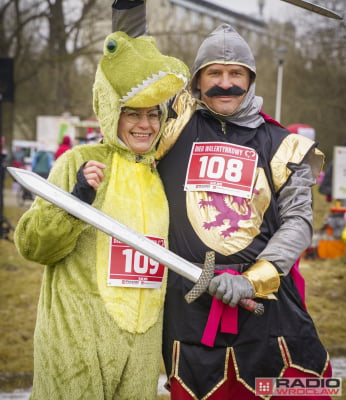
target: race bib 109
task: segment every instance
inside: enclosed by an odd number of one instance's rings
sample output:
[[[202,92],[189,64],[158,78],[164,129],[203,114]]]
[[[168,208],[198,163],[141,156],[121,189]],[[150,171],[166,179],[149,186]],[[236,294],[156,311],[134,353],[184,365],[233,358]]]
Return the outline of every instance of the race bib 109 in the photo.
[[[134,287],[139,288],[161,288],[165,267],[163,265],[147,256],[114,238],[110,238],[109,266],[108,267],[108,286]],[[163,247],[165,247],[165,242],[163,238],[147,237]]]

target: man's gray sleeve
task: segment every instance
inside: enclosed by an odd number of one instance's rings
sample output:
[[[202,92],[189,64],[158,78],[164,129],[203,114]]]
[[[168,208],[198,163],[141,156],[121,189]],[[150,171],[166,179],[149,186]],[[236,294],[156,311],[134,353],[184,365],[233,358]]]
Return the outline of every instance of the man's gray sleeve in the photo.
[[[114,2],[112,9],[112,31],[122,31],[126,33],[132,37],[136,37],[147,34],[146,23],[146,9],[145,2],[141,1],[141,3],[135,7],[129,8],[117,8],[117,2]],[[128,2],[130,7],[132,2]],[[123,4],[127,2],[122,1]]]
[[[264,259],[273,263],[286,275],[289,273],[290,269],[306,248],[310,245],[313,231],[313,219],[311,186],[315,184],[315,180],[310,165],[306,162],[301,163],[303,164],[290,166],[293,172],[287,183],[280,193],[278,199],[279,212],[282,225],[269,241],[266,247],[257,257],[257,259]]]

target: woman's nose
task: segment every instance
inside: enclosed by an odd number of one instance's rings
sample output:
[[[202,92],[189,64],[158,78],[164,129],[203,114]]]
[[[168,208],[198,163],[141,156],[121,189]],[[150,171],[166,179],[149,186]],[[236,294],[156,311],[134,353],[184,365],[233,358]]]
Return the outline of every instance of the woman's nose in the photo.
[[[137,124],[137,125],[144,126],[149,126],[150,124],[150,120],[149,115],[148,115],[145,113],[141,113],[140,116],[140,118]]]

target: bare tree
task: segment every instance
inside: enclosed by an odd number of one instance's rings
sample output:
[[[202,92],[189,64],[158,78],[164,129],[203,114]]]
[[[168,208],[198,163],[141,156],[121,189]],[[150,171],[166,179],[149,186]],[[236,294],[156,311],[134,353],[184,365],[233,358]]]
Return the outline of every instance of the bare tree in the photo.
[[[73,114],[88,116],[92,115],[91,100],[91,87],[97,60],[96,56],[100,55],[100,44],[108,32],[97,27],[103,20],[102,15],[106,14],[105,18],[109,19],[105,7],[96,0],[6,0],[0,6],[0,57],[13,57],[15,66],[15,127],[20,137],[34,139],[35,134],[36,115],[58,115],[67,111]]]
[[[97,61],[100,55],[103,40],[110,31],[111,17],[111,3],[100,0],[3,0],[0,4],[0,57],[14,57],[15,63],[15,82],[16,86],[15,117],[16,137],[35,138],[36,115],[57,115],[66,111],[82,117],[92,116],[91,89]],[[284,69],[282,108],[282,123],[287,125],[293,123],[305,123],[315,127],[319,142],[328,156],[332,153],[332,146],[338,142],[343,132],[346,99],[343,84],[345,80],[346,49],[345,45],[346,33],[344,21],[337,21],[305,11],[301,20],[290,22],[290,31],[295,27],[297,36],[286,43],[287,53]],[[181,58],[191,66],[199,44],[210,30],[202,25],[187,25],[184,32],[170,32],[169,23],[165,32],[155,30],[154,19],[151,25],[161,44],[162,51]],[[257,93],[264,97],[264,111],[271,115],[275,113],[275,99],[277,64],[275,53],[278,41],[264,44],[259,41],[258,48],[253,48],[256,58],[258,74]],[[346,0],[314,0],[319,4],[333,9],[339,13],[345,15]],[[271,32],[274,38],[288,37],[285,26],[279,27],[278,34]]]
[[[296,50],[289,58],[285,64],[284,99],[284,115],[286,123],[305,123],[315,128],[318,141],[322,150],[326,153],[328,159],[332,158],[333,147],[340,144],[344,140],[345,134],[346,94],[344,82],[346,81],[346,29],[345,20],[338,20],[317,16],[311,13],[306,16],[304,20],[296,21],[297,25],[306,27],[301,31],[296,44]],[[320,5],[330,8],[345,16],[346,6],[345,0],[329,0],[328,2],[319,0]]]

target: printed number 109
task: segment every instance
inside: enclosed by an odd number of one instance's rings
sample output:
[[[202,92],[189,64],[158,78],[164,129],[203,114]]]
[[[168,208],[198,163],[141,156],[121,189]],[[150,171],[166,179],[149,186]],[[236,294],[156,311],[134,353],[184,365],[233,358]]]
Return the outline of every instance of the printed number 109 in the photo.
[[[147,256],[142,254],[136,250],[129,248],[131,249],[126,249],[121,252],[125,257],[125,272],[128,273],[147,274],[149,271],[149,274],[153,275],[157,273],[160,264],[156,261]],[[133,266],[133,271],[131,270]]]

